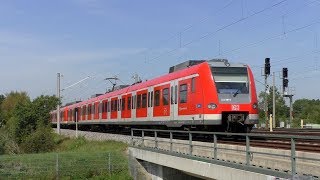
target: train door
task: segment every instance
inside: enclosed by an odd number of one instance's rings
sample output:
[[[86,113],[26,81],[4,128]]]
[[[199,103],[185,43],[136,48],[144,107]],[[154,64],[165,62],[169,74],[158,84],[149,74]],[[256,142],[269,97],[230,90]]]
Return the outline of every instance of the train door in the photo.
[[[117,111],[117,118],[119,121],[122,117],[121,116],[121,109],[122,105],[121,107],[122,103],[122,100],[120,95],[118,96]]]
[[[147,118],[148,120],[152,120],[153,116],[153,87],[149,87],[148,90],[148,99]]]
[[[112,102],[110,97],[108,100],[107,98],[107,119],[111,119],[111,104]]]
[[[120,106],[121,110],[121,118],[123,121],[126,117],[126,112],[127,114],[126,107],[126,99],[127,95],[123,95],[122,97],[121,95],[121,102],[120,100],[121,104],[121,108]]]
[[[126,110],[127,114],[126,112],[126,118],[131,118],[131,114],[132,106],[131,107],[132,101],[132,96],[133,95],[129,94],[127,96],[127,104],[126,102],[127,106],[126,104],[127,112]]]
[[[103,119],[102,118],[103,108],[102,100],[100,100],[99,103],[98,108],[99,106],[98,114],[99,112],[99,120]]]
[[[170,98],[171,96],[170,101],[170,120],[177,120],[178,116],[178,85],[177,80],[174,80],[170,82]]]
[[[133,121],[136,117],[136,92],[132,92],[132,98],[131,102],[132,100],[131,113],[131,118]]]
[[[107,100],[103,100],[102,103],[102,113],[101,118],[103,119],[107,119],[107,102],[108,104]]]
[[[117,117],[118,112],[117,108],[118,104],[118,98],[116,97],[117,98],[112,98],[111,101],[111,119],[113,120],[117,119],[118,115]]]

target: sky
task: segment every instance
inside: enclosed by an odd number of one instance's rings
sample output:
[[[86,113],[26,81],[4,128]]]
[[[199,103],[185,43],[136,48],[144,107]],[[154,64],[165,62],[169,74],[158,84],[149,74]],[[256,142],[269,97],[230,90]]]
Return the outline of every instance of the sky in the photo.
[[[320,98],[320,0],[227,0],[223,1],[211,0],[165,0],[161,1],[147,0],[74,0],[36,1],[0,0],[0,95],[13,91],[26,91],[32,99],[42,94],[51,95],[56,93],[57,72],[62,74],[61,82],[63,102],[88,99],[92,94],[103,93],[112,86],[105,78],[116,76],[120,79],[117,84],[133,84],[132,76],[137,73],[144,81],[167,73],[170,66],[192,59],[202,59],[225,58],[232,62],[239,62],[247,64],[253,69],[258,93],[264,89],[262,71],[265,57],[271,58],[271,72],[275,72],[276,85],[279,89],[283,81],[280,79],[282,67],[287,67],[289,72],[289,85],[295,99],[305,98],[314,99]]]

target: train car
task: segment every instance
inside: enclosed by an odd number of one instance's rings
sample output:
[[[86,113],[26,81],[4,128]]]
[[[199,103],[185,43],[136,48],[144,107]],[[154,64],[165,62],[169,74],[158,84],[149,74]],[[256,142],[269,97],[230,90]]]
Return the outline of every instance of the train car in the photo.
[[[254,124],[258,124],[258,104],[254,79],[253,74],[248,65],[239,63],[230,63],[224,59],[216,59],[212,60],[190,60],[180,64],[170,67],[169,73],[154,79],[135,84],[80,102],[60,108],[61,124],[73,124],[76,122],[81,125],[91,125],[96,124],[101,125],[142,126],[152,128],[156,128],[160,126],[172,128],[185,128],[190,129],[216,131],[239,132],[250,132]],[[56,123],[57,111],[51,111],[52,124]]]

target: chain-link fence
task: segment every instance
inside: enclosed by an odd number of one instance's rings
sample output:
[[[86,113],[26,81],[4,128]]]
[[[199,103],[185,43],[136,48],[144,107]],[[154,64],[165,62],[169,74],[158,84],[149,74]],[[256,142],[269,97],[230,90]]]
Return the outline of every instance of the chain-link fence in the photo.
[[[81,153],[74,152],[70,153],[58,153],[36,154],[30,154],[10,156],[5,155],[0,157],[0,179],[86,179],[90,178],[105,179],[131,179],[128,169],[128,160],[122,152]]]

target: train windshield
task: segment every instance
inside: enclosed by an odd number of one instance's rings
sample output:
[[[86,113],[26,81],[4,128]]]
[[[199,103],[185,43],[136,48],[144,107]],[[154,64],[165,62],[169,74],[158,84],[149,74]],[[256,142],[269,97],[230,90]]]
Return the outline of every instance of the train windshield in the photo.
[[[246,67],[211,67],[212,74],[214,78],[218,93],[221,94],[232,94],[235,96],[238,94],[249,94],[249,85],[247,69]]]

